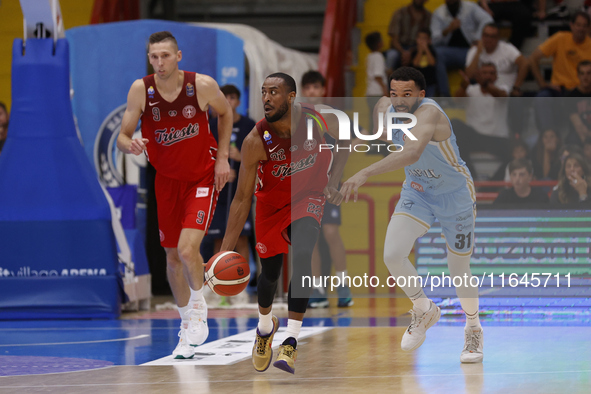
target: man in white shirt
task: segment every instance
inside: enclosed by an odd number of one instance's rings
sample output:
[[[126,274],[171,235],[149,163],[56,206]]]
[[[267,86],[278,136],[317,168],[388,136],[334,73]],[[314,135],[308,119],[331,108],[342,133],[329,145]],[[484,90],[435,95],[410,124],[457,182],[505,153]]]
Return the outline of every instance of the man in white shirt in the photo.
[[[465,160],[474,178],[476,178],[475,170],[470,158],[470,152],[480,151],[488,152],[503,160],[508,159],[509,131],[507,124],[509,86],[502,85],[498,81],[496,65],[492,63],[484,63],[479,68],[476,76],[478,83],[470,85],[470,80],[466,74],[462,72],[463,82],[456,94],[457,97],[467,97],[471,99],[462,101],[466,110],[466,123],[454,118],[452,123],[461,157]]]
[[[519,96],[523,82],[527,75],[529,69],[527,60],[515,46],[509,43],[500,40],[499,29],[496,24],[490,23],[485,26],[482,32],[482,36],[480,41],[468,51],[466,62],[466,75],[471,79],[475,78],[480,65],[487,63],[492,63],[496,66],[498,77],[498,84],[511,88],[511,96]]]

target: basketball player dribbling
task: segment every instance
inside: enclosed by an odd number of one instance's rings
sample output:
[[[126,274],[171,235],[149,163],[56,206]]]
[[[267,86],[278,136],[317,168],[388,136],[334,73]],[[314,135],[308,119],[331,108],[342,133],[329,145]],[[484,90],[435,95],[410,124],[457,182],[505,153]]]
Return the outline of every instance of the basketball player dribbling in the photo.
[[[221,250],[233,250],[251,206],[253,189],[257,197],[255,225],[257,240],[257,250],[261,259],[262,270],[257,282],[257,293],[259,308],[259,321],[252,356],[255,370],[262,372],[268,368],[272,360],[272,341],[279,325],[278,318],[272,315],[272,305],[280,276],[284,253],[288,253],[288,242],[292,242],[292,264],[293,270],[288,296],[288,311],[287,338],[280,347],[277,359],[273,366],[294,374],[297,355],[297,341],[311,289],[302,285],[302,276],[311,276],[311,263],[312,253],[318,237],[326,196],[333,204],[340,204],[342,198],[337,188],[348,154],[347,150],[336,153],[331,174],[332,152],[326,149],[320,150],[325,130],[314,124],[312,139],[307,139],[307,119],[321,116],[312,106],[303,104],[291,106],[296,96],[296,83],[290,75],[275,72],[266,78],[262,87],[262,99],[266,115],[245,139],[242,148],[242,158],[236,194],[231,205],[228,224]],[[337,135],[338,126],[336,117],[330,117],[335,118],[328,126],[328,133]],[[292,110],[294,123],[292,127]]]
[[[218,193],[224,186],[228,179],[230,171],[228,160],[232,120],[232,110],[217,84],[210,76],[179,70],[178,64],[183,57],[176,40],[170,32],[159,32],[151,35],[149,41],[148,58],[156,73],[133,82],[128,95],[127,108],[124,115],[117,145],[122,152],[139,155],[145,152],[150,162],[157,170],[155,185],[161,245],[165,248],[167,263],[167,276],[182,320],[179,335],[179,342],[172,355],[178,359],[192,358],[194,353],[193,347],[202,344],[208,338],[207,306],[203,296],[203,260],[200,254],[200,244],[208,228],[215,209]],[[209,129],[207,110],[210,105],[218,114],[219,148]],[[141,117],[142,138],[133,138],[134,130]]]
[[[466,317],[465,344],[460,357],[461,362],[474,363],[483,361],[483,331],[479,319],[478,289],[465,282],[465,278],[471,278],[470,262],[473,246],[475,215],[475,189],[470,173],[460,156],[451,124],[446,114],[434,100],[425,97],[426,82],[420,71],[409,67],[400,67],[390,77],[390,98],[381,98],[376,107],[375,113],[395,112],[413,113],[417,119],[417,125],[410,130],[417,140],[411,140],[400,130],[394,130],[391,142],[404,146],[402,151],[394,153],[360,171],[342,185],[341,192],[347,202],[352,191],[356,201],[358,189],[371,176],[405,168],[406,177],[397,206],[388,226],[384,249],[384,261],[391,275],[395,277],[407,277],[406,285],[398,285],[413,302],[411,323],[403,335],[401,346],[404,351],[416,350],[425,341],[427,329],[434,325],[440,318],[440,308],[427,298],[418,281],[408,279],[412,277],[419,277],[417,271],[408,258],[416,239],[425,234],[436,218],[440,221],[447,246],[448,267],[452,278],[461,277],[464,282],[456,290]]]

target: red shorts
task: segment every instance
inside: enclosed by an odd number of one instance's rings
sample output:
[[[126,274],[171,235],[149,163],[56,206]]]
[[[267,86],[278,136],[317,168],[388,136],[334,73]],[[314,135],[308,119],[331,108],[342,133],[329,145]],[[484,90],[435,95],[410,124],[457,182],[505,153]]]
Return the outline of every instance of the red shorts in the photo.
[[[177,248],[182,228],[189,228],[207,231],[214,213],[218,197],[218,193],[211,184],[181,181],[173,179],[157,174],[155,181],[158,221],[161,246],[168,248]]]
[[[256,248],[260,257],[265,258],[271,257],[279,254],[288,253],[288,247],[290,243],[287,233],[287,229],[292,222],[304,217],[312,217],[316,219],[320,225],[324,209],[325,199],[325,195],[303,198],[296,203],[293,203],[281,209],[257,201],[256,210],[255,227],[257,242]]]

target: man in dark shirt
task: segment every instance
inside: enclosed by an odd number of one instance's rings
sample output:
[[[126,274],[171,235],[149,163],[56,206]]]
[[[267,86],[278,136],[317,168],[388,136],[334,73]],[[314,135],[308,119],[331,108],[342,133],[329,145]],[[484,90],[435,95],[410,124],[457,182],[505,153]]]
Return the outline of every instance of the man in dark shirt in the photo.
[[[572,126],[572,131],[567,137],[565,143],[582,145],[586,138],[591,137],[591,61],[585,60],[579,63],[577,67],[577,73],[579,80],[579,85],[574,89],[568,92],[565,96],[570,98],[565,99],[565,104],[568,108],[567,112],[569,116]]]
[[[531,161],[524,159],[514,159],[509,165],[510,177],[513,188],[502,190],[493,204],[538,203],[548,203],[549,199],[547,194],[542,189],[529,186],[533,178],[533,167]]]

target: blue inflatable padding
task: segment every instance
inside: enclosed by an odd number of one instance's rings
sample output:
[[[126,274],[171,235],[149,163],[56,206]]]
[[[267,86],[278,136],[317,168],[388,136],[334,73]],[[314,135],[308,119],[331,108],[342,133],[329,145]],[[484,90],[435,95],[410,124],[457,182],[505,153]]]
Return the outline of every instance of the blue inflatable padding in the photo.
[[[90,317],[117,317],[124,296],[114,235],[112,230],[110,209],[105,195],[77,137],[69,93],[70,89],[68,43],[65,39],[59,39],[54,47],[53,39],[29,39],[24,48],[22,40],[16,39],[13,46],[12,81],[12,109],[7,142],[0,157],[0,313],[1,318]]]
[[[113,188],[107,188],[115,206],[119,210],[121,224],[124,230],[136,229],[136,209],[138,192],[137,194],[137,186],[133,185],[125,185]]]
[[[110,319],[119,317],[122,298],[120,279],[113,275],[101,277],[81,277],[15,278],[1,279],[0,284],[0,319],[4,320],[15,319],[57,319],[103,318]]]
[[[125,235],[132,253],[132,260],[135,265],[135,275],[137,276],[150,274],[148,262],[145,250],[145,245],[142,239],[141,233],[137,230],[125,230]]]

